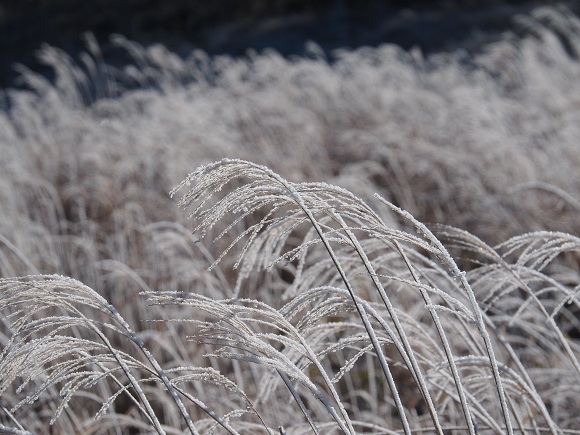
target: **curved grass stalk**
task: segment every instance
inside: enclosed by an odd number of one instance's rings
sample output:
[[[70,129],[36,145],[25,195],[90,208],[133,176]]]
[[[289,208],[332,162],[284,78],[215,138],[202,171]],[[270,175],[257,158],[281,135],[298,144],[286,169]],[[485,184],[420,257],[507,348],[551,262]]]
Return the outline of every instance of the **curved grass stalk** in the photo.
[[[319,236],[331,258],[356,307],[359,316],[368,334],[381,366],[382,371],[386,378],[390,388],[403,425],[404,430],[406,434],[411,434],[411,430],[396,386],[387,362],[385,358],[373,328],[364,309],[357,299],[354,289],[351,285],[334,252],[318,223],[310,211],[301,199],[298,203],[302,209],[307,215]]]
[[[504,420],[508,434],[513,435],[513,430],[505,392],[499,371],[497,361],[489,333],[486,328],[483,315],[470,285],[467,280],[465,272],[460,271],[455,262],[442,244],[425,225],[417,220],[409,213],[399,208],[385,200],[378,195],[375,195],[379,200],[401,216],[413,223],[420,233],[435,246],[437,247],[441,254],[442,261],[445,261],[450,271],[459,281],[467,294],[473,309],[479,331],[483,339],[488,356],[501,407]]]
[[[428,309],[437,330],[439,336],[443,345],[445,354],[450,367],[465,417],[468,430],[470,434],[475,434],[475,430],[469,407],[467,401],[462,383],[447,337],[440,320],[439,317],[434,309]],[[421,283],[419,276],[410,262],[402,247],[397,240],[393,240],[392,242],[400,253],[414,280],[419,284]],[[420,293],[424,300],[426,306],[432,306],[432,302],[430,296],[424,289],[420,288]]]
[[[333,213],[335,217],[346,233],[349,239],[363,262],[364,266],[372,280],[375,287],[379,293],[393,321],[398,334],[404,347],[405,352],[411,362],[412,372],[418,384],[422,395],[426,402],[437,433],[444,434],[440,423],[424,378],[418,365],[413,351],[392,304],[389,299],[372,265],[358,240],[346,224],[340,215]],[[375,346],[376,337],[369,322],[369,327],[374,337],[373,345],[381,363],[385,375],[388,367],[384,359],[384,367],[381,358],[382,352],[379,346]],[[351,293],[351,297],[355,300],[354,293],[346,281],[344,282]],[[399,406],[400,398],[394,398],[398,401],[397,406]],[[399,396],[395,389],[394,396]],[[346,275],[342,279],[346,280]]]

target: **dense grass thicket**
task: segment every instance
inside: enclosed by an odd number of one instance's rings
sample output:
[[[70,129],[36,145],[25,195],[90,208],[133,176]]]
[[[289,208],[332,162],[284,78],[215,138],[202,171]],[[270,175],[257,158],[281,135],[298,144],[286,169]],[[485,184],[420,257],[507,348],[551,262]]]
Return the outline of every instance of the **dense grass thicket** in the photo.
[[[74,61],[52,47],[43,47],[39,56],[56,71],[54,82],[22,69],[22,89],[4,89],[0,102],[0,433],[305,433],[580,434],[580,20],[566,10],[545,8],[519,19],[514,31],[473,57],[459,51],[427,57],[390,46],[338,52],[330,62],[313,43],[306,58],[285,59],[274,52],[250,53],[244,58],[210,57],[199,51],[184,61],[160,46],[146,50],[118,36],[115,40],[135,58],[134,66],[121,71],[107,65],[93,39],[87,36],[87,53]]]

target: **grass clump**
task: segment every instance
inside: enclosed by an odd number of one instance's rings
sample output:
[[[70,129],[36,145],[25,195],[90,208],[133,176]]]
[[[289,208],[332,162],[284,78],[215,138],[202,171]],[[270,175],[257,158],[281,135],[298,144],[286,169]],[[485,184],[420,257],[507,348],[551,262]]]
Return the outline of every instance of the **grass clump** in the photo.
[[[21,69],[23,88],[0,91],[0,312],[0,431],[47,433],[223,432],[228,433],[578,433],[579,267],[579,166],[579,19],[562,8],[538,8],[498,41],[469,56],[460,50],[428,56],[390,46],[338,51],[328,60],[313,43],[302,58],[287,59],[269,50],[240,58],[208,56],[198,50],[183,60],[159,45],[146,49],[118,36],[115,41],[135,57],[135,64],[121,71],[107,64],[90,36],[86,52],[76,61],[51,47],[41,49],[42,60],[54,69],[54,82]],[[173,191],[192,218],[189,222],[167,194],[194,166],[200,166]]]
[[[148,428],[159,433],[188,430],[193,434],[214,430],[226,433],[360,433],[577,433],[579,346],[574,315],[580,304],[578,277],[555,266],[560,258],[579,253],[580,239],[565,233],[535,232],[516,237],[493,248],[467,232],[449,227],[437,227],[433,232],[409,214],[379,197],[381,206],[416,228],[413,233],[386,225],[380,213],[347,190],[324,183],[292,183],[264,166],[241,160],[225,159],[195,170],[171,194],[182,193],[180,203],[194,222],[194,232],[202,240],[212,239],[221,251],[209,268],[217,270],[230,258],[237,275],[235,284],[223,298],[206,296],[202,292],[149,290],[143,292],[157,338],[148,342],[148,333],[137,334],[112,305],[94,291],[69,277],[47,276],[2,279],[0,304],[5,324],[1,361],[3,425],[20,431],[36,429],[26,417],[28,410],[39,406],[62,431],[103,431],[103,417],[112,427]],[[472,254],[470,270],[461,270],[442,241]],[[204,357],[186,362],[177,347],[206,349]],[[95,404],[77,409],[75,395]]]

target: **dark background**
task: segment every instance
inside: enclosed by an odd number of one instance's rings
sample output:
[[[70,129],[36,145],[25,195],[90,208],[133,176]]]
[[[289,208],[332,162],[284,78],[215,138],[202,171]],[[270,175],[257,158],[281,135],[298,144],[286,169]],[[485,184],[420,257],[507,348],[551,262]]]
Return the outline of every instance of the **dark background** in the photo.
[[[14,86],[16,74],[12,65],[17,62],[48,74],[36,61],[35,53],[43,42],[54,45],[74,55],[85,48],[81,34],[87,31],[94,32],[108,62],[123,63],[122,56],[108,42],[109,35],[117,33],[145,45],[159,41],[171,50],[185,56],[194,48],[200,48],[211,54],[241,55],[249,48],[262,49],[270,46],[285,55],[301,54],[308,39],[315,41],[327,52],[339,47],[355,47],[391,42],[406,48],[417,46],[425,53],[462,47],[472,51],[493,40],[511,26],[513,16],[527,12],[540,5],[563,3],[578,13],[580,0],[558,2],[536,1],[491,1],[474,0],[422,1],[288,0],[171,0],[0,0],[0,87]]]

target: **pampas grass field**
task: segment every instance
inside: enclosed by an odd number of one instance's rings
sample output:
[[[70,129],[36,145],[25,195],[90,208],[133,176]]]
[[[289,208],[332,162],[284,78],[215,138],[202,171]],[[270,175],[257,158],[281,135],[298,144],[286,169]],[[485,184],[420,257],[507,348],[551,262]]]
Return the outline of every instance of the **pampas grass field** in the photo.
[[[92,35],[87,35],[87,51],[76,60],[47,45],[38,54],[54,71],[53,81],[20,67],[21,88],[0,90],[0,433],[105,434],[162,433],[319,434],[580,434],[580,19],[565,9],[541,8],[517,19],[513,30],[477,53],[458,51],[423,56],[418,48],[407,52],[392,45],[336,51],[331,60],[312,42],[305,57],[286,59],[273,51],[249,52],[245,58],[211,57],[198,50],[183,60],[160,45],[144,48],[119,36],[112,37],[135,61],[122,70],[108,64]]]

